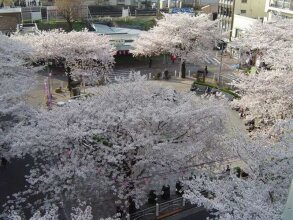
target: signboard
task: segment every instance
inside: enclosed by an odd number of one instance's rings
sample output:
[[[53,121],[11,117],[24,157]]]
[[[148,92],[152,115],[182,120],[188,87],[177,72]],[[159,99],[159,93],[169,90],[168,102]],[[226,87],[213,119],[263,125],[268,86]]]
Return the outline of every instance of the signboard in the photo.
[[[125,44],[125,40],[123,39],[114,39],[116,40],[112,40],[109,42],[114,42],[112,43],[116,46],[123,46]]]
[[[33,21],[38,20],[42,20],[42,17],[41,12],[31,12],[32,19]]]

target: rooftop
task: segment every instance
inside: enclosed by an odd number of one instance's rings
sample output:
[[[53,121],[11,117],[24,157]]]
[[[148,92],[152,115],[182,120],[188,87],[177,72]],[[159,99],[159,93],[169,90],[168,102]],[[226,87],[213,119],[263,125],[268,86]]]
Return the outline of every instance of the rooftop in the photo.
[[[5,8],[0,8],[0,14],[11,13],[21,13],[21,8],[20,7],[16,8],[12,8],[4,7]]]
[[[125,28],[112,27],[106,26],[108,25],[97,24],[93,24],[93,26],[98,34],[102,34],[107,35],[110,37],[110,42],[115,45],[116,49],[119,50],[128,50],[132,49],[132,44],[133,42],[138,36],[142,31],[141,30]]]
[[[111,27],[110,27],[106,25],[99,24],[95,24],[93,25],[97,33],[99,33],[107,35],[121,34],[132,35],[137,35],[141,33],[141,30],[125,28]]]

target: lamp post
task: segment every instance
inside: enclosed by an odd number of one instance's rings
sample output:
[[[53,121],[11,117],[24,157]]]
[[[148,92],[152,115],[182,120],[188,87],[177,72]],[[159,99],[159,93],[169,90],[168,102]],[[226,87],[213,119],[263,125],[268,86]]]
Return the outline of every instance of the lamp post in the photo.
[[[224,43],[226,43],[222,40],[220,40],[221,44],[220,43],[221,54],[220,65],[218,77],[218,83],[220,83],[220,77],[222,70],[223,57]]]

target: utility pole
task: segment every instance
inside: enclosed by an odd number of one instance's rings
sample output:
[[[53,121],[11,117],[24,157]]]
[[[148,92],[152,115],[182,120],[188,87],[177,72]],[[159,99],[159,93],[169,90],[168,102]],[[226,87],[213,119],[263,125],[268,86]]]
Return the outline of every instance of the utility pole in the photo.
[[[223,54],[224,44],[223,44],[224,42],[222,38],[223,36],[222,32],[223,32],[222,20],[224,19],[220,19],[219,24],[220,22],[220,33],[221,39],[217,42],[221,42],[220,45],[221,53],[220,66],[218,76],[218,82],[220,85],[220,77],[222,69]]]
[[[225,43],[222,39],[221,42],[221,47],[220,45],[221,49],[221,53],[220,66],[218,77],[218,82],[220,85],[220,77],[222,70],[223,57],[224,43]]]

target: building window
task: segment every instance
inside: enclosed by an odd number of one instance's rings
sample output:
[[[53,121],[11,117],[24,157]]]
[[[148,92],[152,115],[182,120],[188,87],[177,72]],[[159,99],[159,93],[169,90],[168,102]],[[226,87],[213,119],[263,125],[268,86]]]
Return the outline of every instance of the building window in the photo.
[[[241,10],[241,14],[246,14],[246,10]]]
[[[235,32],[235,38],[238,38],[240,35],[242,31],[241,29],[237,29],[236,27]]]
[[[247,0],[241,0],[241,3],[247,3]]]

